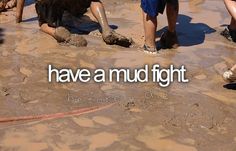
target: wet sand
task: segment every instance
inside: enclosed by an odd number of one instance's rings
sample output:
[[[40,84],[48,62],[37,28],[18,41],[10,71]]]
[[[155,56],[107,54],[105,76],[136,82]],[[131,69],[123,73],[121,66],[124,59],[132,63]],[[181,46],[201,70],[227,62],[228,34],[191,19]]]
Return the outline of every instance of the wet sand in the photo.
[[[236,57],[236,44],[229,42],[219,35],[224,25],[231,21],[222,1],[206,1],[202,0],[180,1],[180,14],[177,29],[181,46],[175,50],[161,50],[159,55],[153,56],[147,55],[137,48],[142,45],[143,39],[142,19],[139,1],[128,0],[114,1],[104,0],[105,5],[110,23],[119,32],[133,38],[137,45],[129,49],[116,46],[109,46],[104,44],[98,31],[96,23],[90,24],[94,19],[89,11],[83,19],[76,19],[76,22],[66,21],[78,28],[76,32],[87,33],[83,36],[88,40],[88,47],[84,48],[68,47],[57,44],[55,40],[39,31],[33,3],[27,3],[22,24],[16,25],[14,21],[14,11],[4,12],[0,17],[0,117],[10,117],[47,114],[70,111],[74,109],[112,103],[116,104],[104,110],[82,115],[58,119],[10,123],[0,124],[0,151],[14,150],[21,151],[30,151],[33,147],[35,151],[71,151],[75,150],[88,151],[99,150],[108,151],[112,150],[117,151],[216,151],[234,151],[236,147],[236,109],[236,88],[235,84],[226,85],[221,76],[225,70],[235,63]],[[147,64],[151,65],[157,63],[164,67],[174,64],[176,66],[185,65],[188,70],[187,75],[191,82],[187,84],[173,83],[169,88],[161,88],[155,83],[136,84],[114,83],[97,84],[92,82],[85,84],[78,83],[62,84],[47,82],[47,67],[49,63],[59,68],[68,67],[75,69],[79,67],[92,69],[101,68],[107,69],[113,67],[137,68]],[[158,17],[158,36],[167,23],[165,15]]]

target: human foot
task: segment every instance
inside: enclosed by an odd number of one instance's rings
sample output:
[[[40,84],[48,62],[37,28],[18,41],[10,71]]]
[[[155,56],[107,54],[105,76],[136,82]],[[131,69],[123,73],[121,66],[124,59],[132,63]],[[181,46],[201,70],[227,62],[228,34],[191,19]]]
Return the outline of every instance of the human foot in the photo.
[[[167,48],[171,49],[172,48],[176,49],[179,45],[178,42],[178,38],[176,32],[173,32],[168,31],[164,32],[161,36],[161,37],[160,41],[163,48]]]
[[[157,54],[158,52],[156,48],[157,47],[151,47],[145,44],[143,47],[143,51],[146,53],[153,54]]]
[[[230,41],[236,42],[236,30],[233,30],[228,27],[230,26],[227,26],[221,33],[222,37],[223,36]]]
[[[131,46],[133,42],[131,38],[126,38],[126,37],[119,34],[112,30],[108,32],[103,32],[102,35],[104,42],[109,45],[117,45],[125,47],[127,47]]]

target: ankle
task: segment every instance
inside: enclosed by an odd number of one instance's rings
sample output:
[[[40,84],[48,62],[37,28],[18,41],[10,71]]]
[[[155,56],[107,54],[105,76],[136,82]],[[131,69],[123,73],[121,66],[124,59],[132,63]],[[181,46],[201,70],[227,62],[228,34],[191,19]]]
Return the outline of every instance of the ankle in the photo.
[[[156,46],[155,42],[153,43],[149,42],[145,42],[145,44],[144,45],[151,48],[156,48]]]

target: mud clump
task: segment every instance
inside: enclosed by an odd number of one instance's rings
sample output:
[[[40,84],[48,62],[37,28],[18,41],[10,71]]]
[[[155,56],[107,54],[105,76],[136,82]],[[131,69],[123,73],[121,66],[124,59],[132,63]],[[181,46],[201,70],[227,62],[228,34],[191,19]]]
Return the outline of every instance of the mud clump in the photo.
[[[55,38],[59,43],[64,42],[68,40],[70,38],[71,34],[69,31],[70,30],[65,29],[67,28],[62,27],[58,27],[57,29],[56,27],[55,34]]]
[[[119,34],[114,31],[109,32],[108,34],[104,34],[103,37],[104,42],[109,45],[117,45],[125,47],[129,47],[133,44],[133,40],[130,38],[126,38],[126,37]]]
[[[68,42],[68,44],[78,47],[83,47],[87,46],[87,40],[83,37],[76,34],[72,34],[69,39]]]
[[[60,43],[64,43],[70,45],[72,45],[78,47],[83,47],[87,46],[87,42],[86,39],[81,36],[80,36],[76,34],[71,34],[70,31],[63,27],[58,27],[57,29],[56,27],[55,35],[55,39]]]
[[[0,95],[2,96],[6,96],[10,95],[9,91],[8,93],[9,89],[10,88],[2,87],[0,90]]]

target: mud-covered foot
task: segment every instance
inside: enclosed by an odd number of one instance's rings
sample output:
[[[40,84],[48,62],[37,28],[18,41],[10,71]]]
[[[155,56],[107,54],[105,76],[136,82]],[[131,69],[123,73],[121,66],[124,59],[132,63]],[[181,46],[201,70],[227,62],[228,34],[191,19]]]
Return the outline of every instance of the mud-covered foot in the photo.
[[[233,30],[228,27],[230,26],[227,26],[220,34],[228,40],[234,42],[236,42],[236,30]]]
[[[146,43],[143,47],[143,51],[146,53],[151,54],[157,54],[158,52],[156,48],[157,47],[153,47],[147,46]]]
[[[236,81],[236,73],[234,71],[230,70],[227,70],[229,71],[224,72],[223,77],[225,81],[232,82]]]
[[[126,38],[126,37],[119,34],[112,30],[113,31],[107,32],[109,33],[104,33],[102,34],[104,42],[109,45],[117,45],[125,47],[127,47],[131,46],[133,42],[131,38]]]
[[[5,8],[8,9],[10,9],[16,7],[17,3],[17,0],[12,0],[8,1]]]
[[[163,33],[160,40],[161,44],[162,47],[165,48],[171,49],[172,48],[176,49],[179,45],[178,42],[178,38],[176,32],[173,32],[167,31]]]

